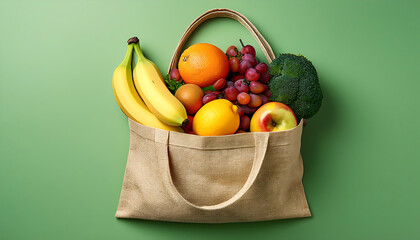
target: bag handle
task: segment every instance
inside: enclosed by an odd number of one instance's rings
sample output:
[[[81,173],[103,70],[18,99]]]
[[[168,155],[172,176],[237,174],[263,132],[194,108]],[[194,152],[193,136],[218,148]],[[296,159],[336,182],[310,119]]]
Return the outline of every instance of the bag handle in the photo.
[[[255,153],[252,167],[248,177],[242,188],[231,198],[219,204],[206,206],[199,206],[192,203],[183,197],[181,193],[177,189],[173,182],[172,174],[170,170],[168,146],[169,138],[171,132],[158,129],[155,129],[155,149],[159,166],[161,170],[163,180],[172,196],[176,197],[191,207],[202,210],[217,210],[225,208],[233,204],[243,197],[253,185],[259,173],[266,154],[268,145],[269,133],[267,132],[255,133],[253,134],[255,142]]]
[[[265,39],[257,29],[246,17],[239,13],[235,11],[228,9],[213,9],[206,12],[194,20],[186,30],[179,41],[171,60],[168,71],[168,74],[170,74],[171,70],[176,67],[178,62],[179,56],[184,45],[187,40],[193,31],[203,22],[209,19],[215,18],[222,17],[230,18],[235,20],[242,24],[252,35],[260,47],[263,53],[266,58],[268,63],[270,63],[276,58],[271,47]]]

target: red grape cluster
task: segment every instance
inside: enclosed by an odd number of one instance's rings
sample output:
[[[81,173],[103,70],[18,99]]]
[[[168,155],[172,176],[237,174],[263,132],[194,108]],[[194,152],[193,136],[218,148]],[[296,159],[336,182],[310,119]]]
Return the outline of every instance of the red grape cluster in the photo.
[[[242,48],[240,52],[239,52],[236,46],[231,46],[226,50],[226,54],[229,59],[229,74],[227,79],[220,79],[213,85],[214,91],[206,91],[206,92],[203,98],[203,105],[218,98],[226,99],[238,106],[238,112],[241,117],[240,130],[246,131],[249,130],[250,119],[255,111],[262,105],[268,102],[271,95],[268,85],[270,78],[268,71],[268,64],[261,62],[259,63],[256,57],[256,53],[255,48],[250,45],[244,46],[241,40]]]

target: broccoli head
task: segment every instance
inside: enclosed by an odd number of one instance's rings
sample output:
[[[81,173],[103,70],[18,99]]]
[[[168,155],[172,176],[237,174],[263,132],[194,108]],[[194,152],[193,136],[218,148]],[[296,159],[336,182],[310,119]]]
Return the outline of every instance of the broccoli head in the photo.
[[[269,72],[271,77],[269,86],[272,93],[270,100],[284,103],[285,104],[292,108],[297,118],[299,119],[303,118],[308,119],[317,113],[321,105],[323,96],[319,82],[316,70],[310,61],[303,56],[290,54],[280,54],[269,66]]]

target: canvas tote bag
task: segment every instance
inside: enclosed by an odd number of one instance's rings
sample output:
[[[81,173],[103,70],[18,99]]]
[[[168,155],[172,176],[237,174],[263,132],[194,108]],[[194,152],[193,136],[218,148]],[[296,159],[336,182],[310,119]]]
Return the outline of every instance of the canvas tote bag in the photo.
[[[120,199],[116,214],[116,218],[134,218],[167,221],[210,223],[261,221],[288,218],[311,217],[302,184],[303,166],[300,151],[303,121],[296,127],[287,131],[273,132],[259,132],[220,136],[200,136],[163,130],[144,126],[129,118],[130,136],[130,146]],[[169,71],[175,66],[181,50],[190,33],[202,22],[208,19],[218,17],[228,17],[238,21],[249,30],[260,46],[269,63],[274,59],[273,51],[259,32],[243,15],[228,9],[213,9],[203,14],[192,23],[183,35],[173,56]]]

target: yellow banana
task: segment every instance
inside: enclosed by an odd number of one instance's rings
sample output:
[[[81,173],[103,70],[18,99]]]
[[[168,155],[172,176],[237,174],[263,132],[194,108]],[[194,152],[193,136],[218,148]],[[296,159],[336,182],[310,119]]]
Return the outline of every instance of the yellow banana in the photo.
[[[134,83],[141,97],[144,101],[151,112],[163,122],[172,126],[186,126],[188,123],[188,117],[185,108],[179,100],[170,92],[166,86],[159,70],[153,62],[145,58],[137,42],[134,46],[134,51],[137,57],[137,63],[133,72]]]
[[[153,127],[165,130],[172,131],[183,132],[183,129],[180,127],[170,126],[162,122],[155,116],[151,113],[147,107],[138,94],[134,86],[132,75],[132,60],[134,43],[130,43],[128,47],[126,55],[122,63],[115,69],[112,80],[114,93],[118,104],[124,113],[130,118],[146,126]]]

